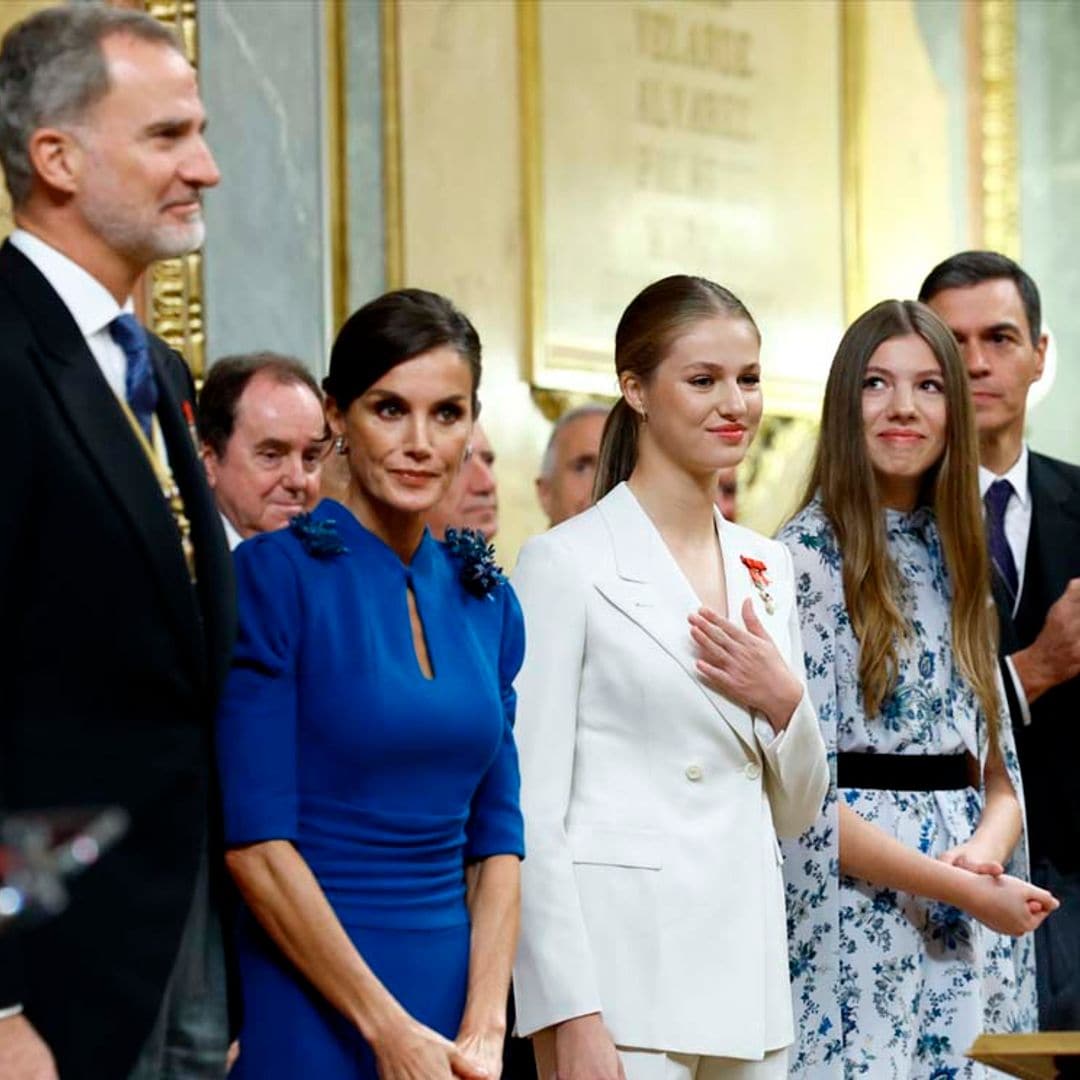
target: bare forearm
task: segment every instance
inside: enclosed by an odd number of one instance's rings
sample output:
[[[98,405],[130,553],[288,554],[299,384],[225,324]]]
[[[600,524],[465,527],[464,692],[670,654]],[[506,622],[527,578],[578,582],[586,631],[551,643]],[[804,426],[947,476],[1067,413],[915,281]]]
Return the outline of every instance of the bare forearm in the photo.
[[[347,935],[305,860],[290,842],[274,840],[228,851],[226,862],[249,908],[283,953],[330,1003],[351,1020],[370,1042],[386,1027],[404,1017],[402,1008],[371,971]]]
[[[842,872],[870,883],[900,890],[914,895],[938,900],[967,909],[966,887],[972,875],[967,871],[943,863],[905,845],[883,830],[867,821],[841,801],[839,808],[839,830],[840,866]]]
[[[505,1027],[505,1011],[512,964],[518,936],[520,907],[520,861],[515,855],[500,855],[486,859],[470,868],[469,904],[471,924],[471,941],[467,999],[461,1026],[462,1033],[474,1031],[501,1032]]]
[[[984,809],[973,837],[981,843],[992,858],[1004,865],[1009,860],[1020,836],[1022,827],[1022,816],[1018,798],[999,754],[994,750],[987,761],[985,786],[986,792]]]

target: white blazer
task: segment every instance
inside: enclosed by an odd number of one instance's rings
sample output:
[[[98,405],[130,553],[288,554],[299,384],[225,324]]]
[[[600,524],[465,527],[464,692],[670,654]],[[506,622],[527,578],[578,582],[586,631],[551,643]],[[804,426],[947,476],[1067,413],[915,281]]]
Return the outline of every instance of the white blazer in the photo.
[[[786,731],[775,737],[767,722],[707,687],[697,673],[687,616],[701,605],[652,522],[624,483],[596,506],[525,545],[512,579],[525,615],[527,649],[519,680],[516,732],[521,762],[527,857],[523,865],[521,938],[514,973],[518,1033],[526,1035],[574,1016],[600,1011],[617,1045],[707,1055],[757,1059],[793,1041],[781,859],[776,834],[798,836],[816,819],[829,782],[824,749],[814,710],[805,693]],[[784,546],[717,516],[730,613],[735,621],[746,596],[800,680],[804,667],[790,555]],[[765,562],[775,607],[769,614],[740,555]]]

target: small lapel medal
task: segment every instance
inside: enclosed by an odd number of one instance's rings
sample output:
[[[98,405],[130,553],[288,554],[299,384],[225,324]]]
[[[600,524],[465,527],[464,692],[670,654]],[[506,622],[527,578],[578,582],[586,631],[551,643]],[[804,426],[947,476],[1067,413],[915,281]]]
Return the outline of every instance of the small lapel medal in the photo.
[[[771,615],[775,613],[775,602],[768,588],[770,582],[766,575],[767,567],[765,563],[759,560],[751,558],[745,555],[741,555],[740,560],[749,572],[751,580],[763,602],[766,612]]]

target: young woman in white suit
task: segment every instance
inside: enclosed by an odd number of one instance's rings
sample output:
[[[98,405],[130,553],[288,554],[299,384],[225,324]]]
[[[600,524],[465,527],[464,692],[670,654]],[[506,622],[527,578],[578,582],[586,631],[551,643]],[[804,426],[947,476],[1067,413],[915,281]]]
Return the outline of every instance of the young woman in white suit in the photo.
[[[783,546],[723,519],[712,504],[718,470],[740,462],[761,420],[759,333],[748,311],[730,291],[700,278],[676,276],[651,284],[627,308],[616,331],[616,366],[622,394],[605,427],[594,507],[527,544],[512,578],[527,619],[527,656],[516,686],[528,857],[523,868],[522,936],[514,974],[518,1032],[533,1036],[541,1079],[586,1080],[758,1080],[786,1076],[786,1049],[793,1039],[778,835],[795,837],[816,817],[828,784],[824,747],[805,686],[790,556]]]

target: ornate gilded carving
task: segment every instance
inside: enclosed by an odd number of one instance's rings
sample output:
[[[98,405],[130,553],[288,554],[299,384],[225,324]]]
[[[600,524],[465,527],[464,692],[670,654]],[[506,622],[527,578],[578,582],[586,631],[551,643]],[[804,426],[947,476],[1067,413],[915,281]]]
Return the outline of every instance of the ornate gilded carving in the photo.
[[[182,257],[159,261],[152,269],[148,298],[149,320],[154,331],[184,355],[197,381],[201,381],[205,368],[205,333],[203,315],[202,253],[195,252]],[[197,0],[147,0],[146,12],[176,31],[183,44],[188,60],[198,66]]]
[[[333,329],[335,333],[349,315],[349,252],[347,131],[346,98],[348,11],[343,0],[325,0],[326,45],[327,139],[329,166],[329,241],[331,265],[331,285]]]
[[[969,142],[971,218],[972,243],[976,246],[996,250],[1018,260],[1020,253],[1020,214],[1019,139],[1017,109],[1017,80],[1016,9],[1015,0],[979,0],[968,8],[967,30],[969,77]]]
[[[381,39],[381,73],[383,140],[383,177],[385,225],[385,242],[384,265],[386,288],[392,289],[400,288],[404,283],[404,223],[400,99],[398,0],[381,0],[380,11]]]

